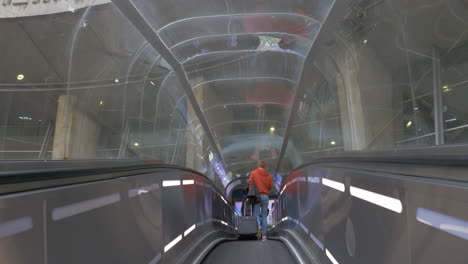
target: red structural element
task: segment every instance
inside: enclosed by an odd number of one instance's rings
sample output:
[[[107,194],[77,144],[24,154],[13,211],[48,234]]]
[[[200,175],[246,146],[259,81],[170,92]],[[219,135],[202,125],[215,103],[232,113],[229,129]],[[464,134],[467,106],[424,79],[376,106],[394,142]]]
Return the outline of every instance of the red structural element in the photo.
[[[282,84],[278,83],[266,82],[257,82],[257,83],[253,92],[249,92],[246,97],[246,102],[255,105],[259,107],[263,106],[266,102],[272,102],[281,104],[280,107],[288,109],[291,107],[294,98],[294,94],[290,91],[288,91],[286,87]]]

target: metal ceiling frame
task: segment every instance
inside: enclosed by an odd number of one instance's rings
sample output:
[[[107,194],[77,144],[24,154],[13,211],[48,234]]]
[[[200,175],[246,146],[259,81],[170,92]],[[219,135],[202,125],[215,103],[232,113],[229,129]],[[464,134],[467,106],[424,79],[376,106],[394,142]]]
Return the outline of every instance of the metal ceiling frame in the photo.
[[[187,97],[192,106],[195,113],[199,120],[201,125],[205,132],[214,153],[218,157],[224,168],[226,167],[211,130],[210,130],[207,122],[195,96],[188,78],[182,66],[174,56],[167,46],[164,43],[150,24],[143,16],[135,5],[129,0],[111,0],[117,7],[128,19],[133,25],[159,54],[160,54],[173,69],[182,86]]]

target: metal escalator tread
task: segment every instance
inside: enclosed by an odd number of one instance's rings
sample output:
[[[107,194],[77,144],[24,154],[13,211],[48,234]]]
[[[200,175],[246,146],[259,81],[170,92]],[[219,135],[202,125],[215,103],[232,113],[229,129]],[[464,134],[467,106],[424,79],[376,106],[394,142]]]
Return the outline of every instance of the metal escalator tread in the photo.
[[[269,240],[267,241],[234,241],[222,243],[213,249],[204,260],[202,264],[260,264],[264,263],[273,264],[277,263],[282,264],[297,263],[289,250],[282,242],[278,241]]]

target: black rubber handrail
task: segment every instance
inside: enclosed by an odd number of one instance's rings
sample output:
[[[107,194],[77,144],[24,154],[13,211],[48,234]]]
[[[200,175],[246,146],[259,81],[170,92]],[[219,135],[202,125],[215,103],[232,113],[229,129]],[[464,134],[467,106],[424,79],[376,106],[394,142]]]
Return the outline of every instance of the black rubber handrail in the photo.
[[[85,183],[120,178],[124,176],[136,176],[142,173],[161,172],[161,170],[176,170],[188,172],[206,178],[208,182],[212,185],[217,192],[225,198],[225,194],[214,184],[212,180],[205,175],[195,170],[175,165],[166,164],[148,163],[144,161],[133,162],[114,160],[116,161],[91,161],[96,167],[76,167],[76,163],[87,163],[82,161],[54,161],[55,164],[60,165],[66,164],[65,168],[57,168],[18,170],[0,172],[0,194],[6,194],[15,193],[10,188],[6,191],[1,187],[7,185],[18,185],[30,183],[44,182],[40,187],[24,188],[18,188],[17,192],[22,192],[81,183]],[[39,166],[42,161],[29,161],[25,162],[19,161],[15,161],[18,163],[24,163],[33,164],[37,162]],[[106,176],[93,179],[89,179],[89,176],[96,176],[99,175],[108,175]],[[55,180],[60,180],[51,184],[46,183]],[[120,163],[129,163],[131,164],[117,165]],[[100,163],[104,164],[101,166],[96,166]],[[71,168],[66,168],[67,165]],[[4,164],[7,162],[1,162]]]
[[[327,153],[324,157],[315,159],[309,162],[300,165],[294,169],[293,169],[291,173],[295,171],[314,164],[332,162],[369,162],[390,163],[431,165],[440,166],[468,166],[468,145],[451,145],[449,146],[437,146],[410,148],[390,149],[365,151],[349,151],[334,153]]]
[[[174,169],[187,171],[201,176],[207,178],[219,193],[226,195],[210,179],[201,173],[192,169],[179,166],[159,163],[155,163],[151,161],[127,160],[91,160],[89,161],[4,161],[0,162],[0,183],[0,193],[3,193],[1,189],[2,185],[7,184],[18,184],[22,183],[62,179],[65,185],[68,179],[69,180],[81,177],[100,174],[110,174],[120,172],[129,172],[137,170],[147,170]],[[318,158],[297,167],[289,174],[291,174],[306,167],[318,164],[335,163],[375,163],[402,164],[444,166],[468,167],[468,147],[464,145],[460,146],[442,146],[373,151],[361,151],[334,153],[322,158]],[[22,164],[34,165],[25,170],[21,170]],[[8,169],[10,164],[14,164],[15,170]],[[47,168],[42,168],[44,164],[48,164]],[[113,176],[109,176],[104,179],[111,179]],[[228,186],[238,178],[228,183]],[[91,167],[85,165],[89,163]],[[122,177],[117,175],[115,178]]]

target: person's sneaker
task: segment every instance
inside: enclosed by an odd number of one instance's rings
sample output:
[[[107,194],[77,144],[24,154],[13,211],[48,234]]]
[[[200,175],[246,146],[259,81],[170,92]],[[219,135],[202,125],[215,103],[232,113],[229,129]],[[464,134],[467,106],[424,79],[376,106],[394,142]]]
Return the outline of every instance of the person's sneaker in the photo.
[[[267,237],[262,237],[262,241],[267,241]]]
[[[259,227],[258,230],[257,235],[257,239],[260,240],[262,233],[262,229],[263,231],[262,227]]]

